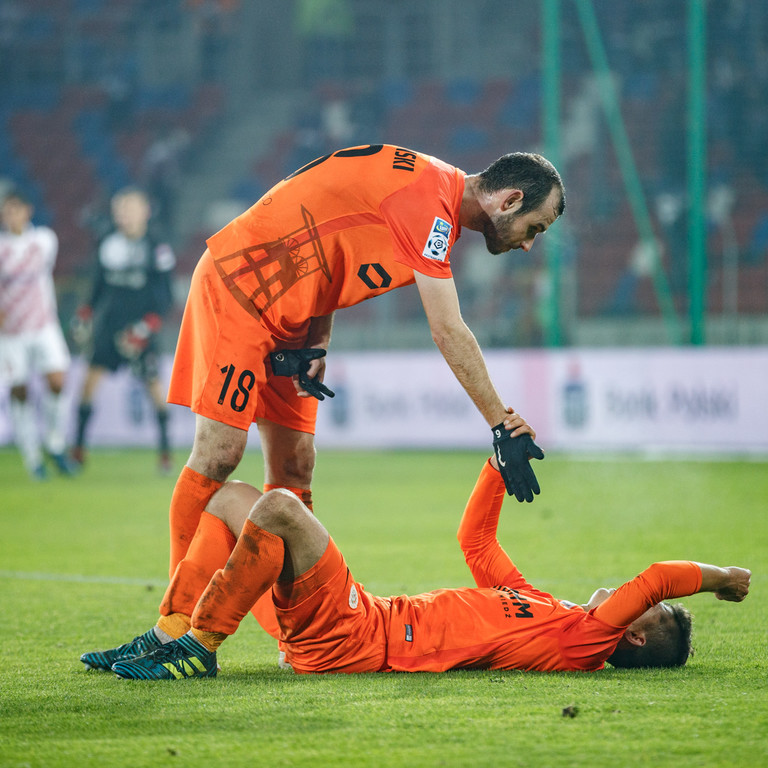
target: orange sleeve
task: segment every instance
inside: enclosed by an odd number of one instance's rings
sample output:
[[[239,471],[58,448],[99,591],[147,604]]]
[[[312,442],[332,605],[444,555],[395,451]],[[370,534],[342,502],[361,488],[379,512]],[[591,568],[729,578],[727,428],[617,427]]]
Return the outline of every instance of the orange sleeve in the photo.
[[[533,589],[525,580],[498,541],[496,534],[501,507],[505,496],[505,485],[500,473],[487,460],[482,470],[465,509],[458,531],[457,536],[466,561],[478,587],[506,586],[517,589]]]
[[[393,247],[393,256],[396,261],[428,276],[442,278],[452,278],[450,263],[451,248],[460,235],[458,216],[464,185],[464,173],[432,157],[427,166],[414,182],[397,190],[382,202],[380,210],[390,230]]]
[[[593,616],[614,627],[626,627],[651,607],[665,599],[687,596],[699,591],[701,584],[701,570],[696,563],[688,561],[666,561],[653,564],[633,579],[620,587],[603,603],[594,610]]]

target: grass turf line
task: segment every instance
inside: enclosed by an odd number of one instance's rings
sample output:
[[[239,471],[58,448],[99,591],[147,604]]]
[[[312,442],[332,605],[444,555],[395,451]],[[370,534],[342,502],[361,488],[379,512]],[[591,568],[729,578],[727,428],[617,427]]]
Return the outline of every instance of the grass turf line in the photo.
[[[167,571],[167,506],[175,478],[155,477],[151,451],[95,452],[83,476],[36,485],[26,480],[15,452],[0,450],[0,480],[4,502],[0,518],[0,562],[3,590],[3,641],[0,646],[0,766],[152,766],[202,760],[211,766],[388,765],[432,766],[525,765],[557,766],[674,765],[758,765],[768,763],[766,696],[768,602],[765,597],[768,526],[764,513],[768,482],[765,464],[730,462],[572,462],[554,455],[535,465],[544,492],[531,506],[506,501],[499,536],[528,579],[562,597],[584,601],[596,586],[619,584],[654,560],[681,557],[753,568],[753,592],[741,606],[698,595],[683,601],[694,611],[696,655],[683,671],[608,671],[592,675],[497,672],[298,677],[277,670],[275,645],[249,617],[219,653],[224,672],[215,680],[150,683],[119,681],[109,674],[85,673],[78,659],[81,652],[124,642],[153,624]],[[485,456],[474,453],[345,453],[320,453],[314,486],[315,509],[341,547],[355,576],[374,592],[392,594],[470,583],[454,536],[459,518]],[[260,455],[248,454],[236,476],[260,484]],[[22,574],[61,574],[79,580],[45,581]],[[575,719],[561,716],[565,706],[579,707]]]

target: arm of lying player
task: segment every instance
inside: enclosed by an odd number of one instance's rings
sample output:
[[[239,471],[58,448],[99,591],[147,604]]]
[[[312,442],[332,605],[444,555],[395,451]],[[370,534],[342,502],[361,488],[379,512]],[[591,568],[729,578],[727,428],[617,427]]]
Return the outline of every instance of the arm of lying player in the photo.
[[[585,609],[595,608],[594,616],[613,626],[627,626],[649,609],[668,599],[680,598],[703,592],[713,592],[718,599],[739,602],[745,598],[748,592],[751,574],[749,570],[737,567],[721,567],[690,561],[679,560],[655,562],[633,579],[616,589],[601,589],[594,593]]]
[[[485,462],[465,508],[457,533],[457,537],[464,557],[477,586],[482,587],[501,585],[513,588],[532,588],[524,579],[497,538],[498,522],[504,499],[506,497],[504,481],[499,472],[495,456]]]

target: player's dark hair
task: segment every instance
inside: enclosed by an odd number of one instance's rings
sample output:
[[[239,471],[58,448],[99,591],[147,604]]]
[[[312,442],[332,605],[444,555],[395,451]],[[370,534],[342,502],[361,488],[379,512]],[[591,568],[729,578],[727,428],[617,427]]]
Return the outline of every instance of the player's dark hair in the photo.
[[[612,666],[620,668],[670,668],[683,666],[693,651],[691,644],[692,620],[691,613],[681,604],[669,605],[672,614],[666,621],[651,629],[646,634],[645,645],[617,648],[607,660]]]
[[[520,189],[524,194],[519,214],[538,209],[547,199],[554,187],[560,191],[560,200],[556,212],[558,217],[565,211],[565,194],[562,180],[556,168],[545,158],[539,154],[516,152],[502,156],[478,175],[480,191],[491,193],[507,189]]]

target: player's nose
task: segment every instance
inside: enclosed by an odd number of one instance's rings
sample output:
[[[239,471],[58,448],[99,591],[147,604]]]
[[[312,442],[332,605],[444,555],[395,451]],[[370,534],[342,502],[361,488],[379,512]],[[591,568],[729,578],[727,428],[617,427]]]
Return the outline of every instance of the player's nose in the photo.
[[[521,242],[520,247],[520,248],[526,252],[530,251],[532,247],[534,239],[530,238]]]

